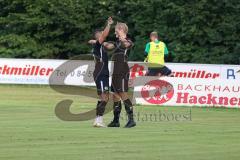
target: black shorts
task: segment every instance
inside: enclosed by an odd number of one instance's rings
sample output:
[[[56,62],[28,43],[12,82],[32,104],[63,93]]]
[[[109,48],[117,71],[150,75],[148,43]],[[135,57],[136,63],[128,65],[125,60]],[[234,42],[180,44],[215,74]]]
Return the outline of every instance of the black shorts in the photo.
[[[97,94],[100,95],[103,93],[108,93],[109,91],[109,76],[107,75],[100,75],[95,79],[95,83],[97,88]]]
[[[127,75],[118,75],[112,76],[112,80],[111,91],[114,92],[119,93],[124,92],[128,92],[128,86],[129,78],[129,74]]]
[[[97,89],[97,94],[100,95],[103,93],[108,93],[109,91],[109,72],[108,68],[103,66],[103,63],[97,63],[95,67],[95,69],[93,75],[94,79]]]
[[[168,67],[164,66],[165,67],[157,68],[149,68],[148,71],[147,76],[158,76],[160,74],[163,76],[169,76],[172,72]]]
[[[128,92],[129,75],[129,67],[127,63],[116,63],[115,61],[114,65],[114,69],[112,77],[112,81],[111,90],[113,92],[119,93],[124,92]]]

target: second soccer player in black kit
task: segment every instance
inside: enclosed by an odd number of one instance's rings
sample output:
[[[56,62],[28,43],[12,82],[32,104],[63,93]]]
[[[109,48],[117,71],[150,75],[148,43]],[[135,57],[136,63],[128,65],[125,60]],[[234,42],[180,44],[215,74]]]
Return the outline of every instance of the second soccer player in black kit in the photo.
[[[128,116],[128,121],[126,125],[125,124],[125,128],[130,128],[136,126],[133,115],[133,106],[131,101],[128,97],[127,93],[128,91],[129,71],[129,67],[127,62],[128,56],[127,54],[129,49],[133,46],[133,44],[131,40],[127,37],[128,30],[128,26],[124,23],[118,23],[115,27],[115,32],[117,40],[116,39],[115,47],[115,51],[114,51],[112,59],[114,63],[114,66],[112,78],[112,83],[111,90],[113,93],[113,97],[114,103],[113,110],[114,118],[112,122],[107,126],[110,127],[119,127],[120,125],[119,121],[121,110],[121,99],[124,103],[126,112],[127,112]]]
[[[104,42],[109,33],[113,21],[111,17],[109,17],[107,22],[107,26],[105,27],[104,31],[100,30],[96,30],[94,34],[94,40],[90,40],[89,43],[93,45],[93,54],[95,61],[95,69],[93,75],[95,83],[96,83],[97,91],[100,100],[98,101],[96,109],[96,118],[94,122],[94,127],[105,127],[104,123],[103,122],[103,116],[105,109],[105,107],[109,99],[109,76],[108,61],[108,57],[107,53],[105,49],[113,48],[115,46],[109,43],[105,42]]]

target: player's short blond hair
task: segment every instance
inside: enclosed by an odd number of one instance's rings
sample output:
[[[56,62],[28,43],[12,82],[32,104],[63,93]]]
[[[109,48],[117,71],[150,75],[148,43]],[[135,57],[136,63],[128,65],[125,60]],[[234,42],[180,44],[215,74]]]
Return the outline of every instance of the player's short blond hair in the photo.
[[[150,33],[150,36],[158,37],[158,33],[155,31],[154,31]]]
[[[114,27],[120,30],[123,30],[125,34],[126,33],[127,35],[128,31],[128,27],[126,23],[117,22],[116,26]]]

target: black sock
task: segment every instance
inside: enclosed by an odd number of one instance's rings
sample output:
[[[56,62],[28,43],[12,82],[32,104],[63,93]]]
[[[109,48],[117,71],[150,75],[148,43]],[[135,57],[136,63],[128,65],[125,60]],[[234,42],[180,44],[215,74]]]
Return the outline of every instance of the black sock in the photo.
[[[96,115],[99,116],[103,116],[105,109],[105,107],[107,103],[106,101],[98,101],[96,109]]]
[[[129,120],[133,120],[133,106],[131,101],[129,100],[131,99],[126,99],[128,100],[124,100],[125,109],[128,115]]]
[[[122,107],[121,102],[122,101],[117,101],[119,102],[114,102],[113,107],[113,111],[114,117],[113,121],[117,123],[119,123],[119,120]]]

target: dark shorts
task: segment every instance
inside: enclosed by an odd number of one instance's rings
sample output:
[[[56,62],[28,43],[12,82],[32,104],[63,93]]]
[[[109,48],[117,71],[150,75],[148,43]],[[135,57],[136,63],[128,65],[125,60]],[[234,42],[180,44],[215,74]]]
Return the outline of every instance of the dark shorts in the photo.
[[[160,74],[163,76],[169,76],[172,72],[168,67],[164,66],[165,67],[157,68],[149,68],[148,71],[147,76],[158,76]]]
[[[107,75],[99,75],[95,80],[96,88],[97,86],[97,91],[98,95],[101,95],[103,93],[108,93],[109,91],[109,76]]]
[[[103,67],[103,64],[99,63],[97,63],[95,67],[95,69],[93,75],[96,86],[97,87],[97,91],[98,95],[101,95],[103,93],[108,93],[109,91],[109,71],[107,67]]]
[[[129,74],[127,75],[123,75],[113,76],[112,79],[111,91],[114,92],[119,93],[124,92],[128,92],[128,86],[129,78]]]
[[[119,93],[124,92],[128,92],[129,74],[129,67],[127,63],[117,63],[115,64],[114,65],[114,69],[112,77],[112,81],[111,90],[113,92]]]

